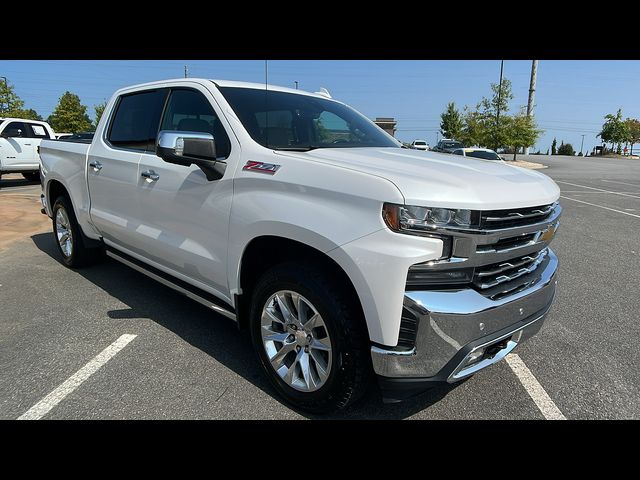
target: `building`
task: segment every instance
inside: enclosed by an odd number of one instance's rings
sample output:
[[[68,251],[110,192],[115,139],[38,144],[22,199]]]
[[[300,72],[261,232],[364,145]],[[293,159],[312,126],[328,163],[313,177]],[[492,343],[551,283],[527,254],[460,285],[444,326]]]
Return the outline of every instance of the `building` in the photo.
[[[397,123],[393,117],[378,117],[373,121],[377,125],[390,135],[395,136],[396,128]]]

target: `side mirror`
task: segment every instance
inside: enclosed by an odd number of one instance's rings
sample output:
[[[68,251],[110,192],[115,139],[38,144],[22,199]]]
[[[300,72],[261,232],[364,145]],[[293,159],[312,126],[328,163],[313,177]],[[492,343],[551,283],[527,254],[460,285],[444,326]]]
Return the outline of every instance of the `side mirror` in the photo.
[[[2,132],[1,137],[5,138],[22,137],[22,130],[20,129],[6,129]]]
[[[214,138],[210,133],[179,131],[165,131],[159,132],[156,148],[156,154],[166,162],[179,165],[188,166],[195,164],[204,172],[208,180],[217,180],[223,177],[226,166],[226,162],[216,159],[216,151]]]

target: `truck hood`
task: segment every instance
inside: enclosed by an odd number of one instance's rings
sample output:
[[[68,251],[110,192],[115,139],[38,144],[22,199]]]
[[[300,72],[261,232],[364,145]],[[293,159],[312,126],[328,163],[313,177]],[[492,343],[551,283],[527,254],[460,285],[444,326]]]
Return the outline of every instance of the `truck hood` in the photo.
[[[304,157],[385,178],[394,183],[404,196],[406,204],[451,208],[462,208],[488,210],[527,207],[552,203],[559,198],[560,190],[553,180],[541,173],[500,162],[477,159],[442,153],[395,148],[331,148],[314,150],[304,153]]]

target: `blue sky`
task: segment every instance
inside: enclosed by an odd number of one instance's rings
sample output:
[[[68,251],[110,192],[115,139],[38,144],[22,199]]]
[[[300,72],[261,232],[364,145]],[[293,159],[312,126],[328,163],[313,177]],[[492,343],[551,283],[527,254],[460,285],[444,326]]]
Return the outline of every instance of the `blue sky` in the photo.
[[[449,101],[455,101],[458,107],[473,106],[490,91],[489,83],[498,81],[500,61],[396,61],[289,61],[269,60],[269,83],[293,87],[297,80],[301,89],[313,91],[326,87],[334,97],[349,104],[371,118],[379,116],[395,117],[398,121],[397,137],[407,142],[420,137],[435,145],[440,115]],[[590,150],[598,141],[595,137],[603,122],[603,116],[622,108],[624,117],[640,118],[640,61],[541,61],[539,63],[535,113],[539,126],[546,131],[536,145],[543,153],[548,149],[553,138],[571,143],[578,150],[584,133],[584,150]],[[93,116],[93,105],[107,99],[120,87],[155,80],[184,76],[184,65],[188,66],[189,76],[264,82],[264,60],[219,61],[170,60],[166,61],[111,61],[45,60],[40,61],[0,61],[0,76],[6,76],[29,108],[33,108],[45,118],[52,112],[60,96],[67,90],[78,94]],[[509,61],[505,62],[504,76],[512,81],[514,98],[511,104],[511,114],[527,103],[531,61]]]

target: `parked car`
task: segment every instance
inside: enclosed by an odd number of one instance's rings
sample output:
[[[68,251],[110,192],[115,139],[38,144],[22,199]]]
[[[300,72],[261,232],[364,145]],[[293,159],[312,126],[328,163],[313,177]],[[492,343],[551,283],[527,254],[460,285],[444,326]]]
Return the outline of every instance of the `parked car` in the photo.
[[[411,145],[411,148],[419,150],[429,150],[430,147],[429,147],[428,143],[424,140],[414,140]]]
[[[451,153],[455,150],[459,148],[463,148],[465,146],[460,142],[455,140],[449,139],[441,139],[437,144],[432,150],[435,151],[445,153]]]
[[[459,155],[469,157],[478,158],[486,160],[499,161],[504,162],[503,158],[499,156],[496,152],[490,149],[475,147],[470,148],[461,148],[457,149],[452,152],[455,155]]]
[[[109,101],[91,144],[45,140],[41,144],[43,213],[50,215],[57,248],[63,263],[72,269],[99,260],[102,249],[112,258],[155,279],[248,329],[259,362],[278,394],[299,408],[318,413],[346,407],[366,393],[371,378],[377,378],[384,399],[395,402],[439,384],[455,383],[497,362],[540,329],[556,292],[557,257],[549,247],[561,215],[558,186],[543,173],[510,168],[497,162],[477,170],[475,161],[443,162],[439,154],[408,152],[363,115],[341,102],[314,93],[254,83],[189,78],[148,83],[118,90]]]
[[[14,173],[21,173],[25,179],[36,182],[39,178],[39,170],[40,164],[37,149],[43,139],[54,139],[54,133],[49,123],[16,118],[0,118],[0,179],[3,174]]]

